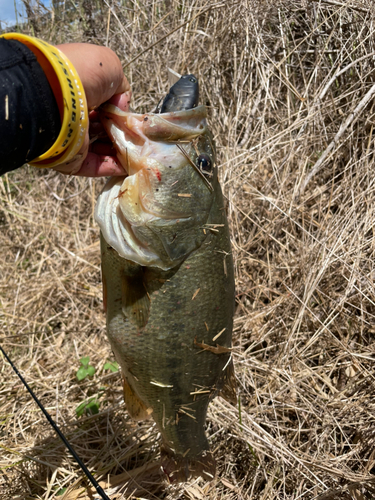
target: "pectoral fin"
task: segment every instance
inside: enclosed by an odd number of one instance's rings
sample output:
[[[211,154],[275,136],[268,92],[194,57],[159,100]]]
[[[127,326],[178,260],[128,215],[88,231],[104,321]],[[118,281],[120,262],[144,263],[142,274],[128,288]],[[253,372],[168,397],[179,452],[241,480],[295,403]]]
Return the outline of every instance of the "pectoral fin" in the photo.
[[[123,275],[121,283],[122,293],[122,310],[127,319],[139,329],[144,327],[148,321],[150,310],[150,300],[143,281],[143,272],[141,267],[140,271],[134,276]]]

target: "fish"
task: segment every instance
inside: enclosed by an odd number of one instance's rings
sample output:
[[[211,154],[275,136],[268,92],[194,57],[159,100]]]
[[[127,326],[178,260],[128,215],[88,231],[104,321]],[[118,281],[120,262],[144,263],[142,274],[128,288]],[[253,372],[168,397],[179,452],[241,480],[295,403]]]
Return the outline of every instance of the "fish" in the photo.
[[[107,336],[122,373],[125,405],[134,420],[153,419],[161,436],[161,466],[170,482],[177,483],[199,476],[209,481],[215,477],[216,465],[204,430],[208,406],[215,396],[220,395],[233,404],[237,402],[235,377],[232,356],[232,336],[235,292],[233,262],[227,217],[218,176],[215,145],[207,123],[207,107],[198,104],[199,84],[194,75],[185,75],[174,84],[165,98],[159,112],[139,114],[122,110],[112,104],[105,104],[100,111],[101,120],[117,151],[117,156],[127,175],[109,179],[97,201],[94,214],[101,231],[101,255],[104,305],[106,313]]]

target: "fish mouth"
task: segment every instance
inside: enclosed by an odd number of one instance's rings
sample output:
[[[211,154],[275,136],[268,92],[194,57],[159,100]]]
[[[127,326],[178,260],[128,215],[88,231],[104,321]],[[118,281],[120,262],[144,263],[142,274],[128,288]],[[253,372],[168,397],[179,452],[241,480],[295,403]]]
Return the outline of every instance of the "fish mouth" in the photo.
[[[117,151],[117,157],[127,175],[110,179],[98,199],[95,210],[95,218],[99,225],[105,241],[118,252],[120,256],[144,266],[154,266],[164,269],[169,269],[175,266],[199,244],[197,237],[193,235],[193,242],[188,242],[189,236],[197,222],[195,214],[197,203],[202,196],[201,187],[194,189],[189,181],[190,176],[185,173],[187,161],[180,149],[181,145],[188,145],[208,133],[206,121],[206,106],[198,106],[193,109],[163,113],[151,113],[139,114],[128,111],[123,111],[113,104],[107,104],[101,107],[100,114],[101,120]],[[176,199],[178,203],[168,203],[170,196]],[[178,229],[173,230],[174,224]]]
[[[156,161],[165,164],[172,161],[177,162],[181,155],[174,144],[180,142],[189,142],[207,132],[206,118],[207,114],[205,105],[188,110],[170,112],[161,114],[155,113],[138,114],[133,112],[123,111],[113,104],[108,104],[101,107],[101,120],[109,135],[112,139],[117,152],[117,156],[126,173],[131,175],[148,166],[152,166]]]

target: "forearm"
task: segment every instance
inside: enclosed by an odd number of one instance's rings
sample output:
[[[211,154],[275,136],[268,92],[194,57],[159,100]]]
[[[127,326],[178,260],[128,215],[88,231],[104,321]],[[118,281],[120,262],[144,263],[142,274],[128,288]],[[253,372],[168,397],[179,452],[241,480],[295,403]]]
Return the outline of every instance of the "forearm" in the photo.
[[[0,175],[21,166],[25,163],[34,159],[51,147],[58,136],[61,126],[61,120],[55,97],[44,73],[31,50],[19,41],[0,39]]]
[[[117,94],[121,94],[122,107],[127,111],[131,95],[130,86],[123,72],[120,60],[110,48],[89,44],[65,44],[58,46],[53,46],[42,40],[19,33],[6,33],[0,36],[0,174],[18,167],[27,162],[38,168],[52,168],[65,174],[91,176],[124,175],[124,171],[117,160],[115,151],[109,147],[109,140],[102,129],[96,115],[89,116],[88,110],[96,108]],[[89,123],[91,119],[95,122],[95,135],[90,144]]]

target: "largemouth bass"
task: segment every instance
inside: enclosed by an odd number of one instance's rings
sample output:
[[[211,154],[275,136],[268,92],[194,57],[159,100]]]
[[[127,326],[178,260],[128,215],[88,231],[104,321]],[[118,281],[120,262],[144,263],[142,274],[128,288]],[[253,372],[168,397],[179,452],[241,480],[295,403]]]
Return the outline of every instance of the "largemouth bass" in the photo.
[[[95,215],[101,229],[101,247],[104,299],[107,317],[107,332],[110,343],[123,374],[124,398],[129,413],[135,419],[153,418],[162,437],[161,460],[163,469],[171,481],[180,482],[199,475],[211,481],[215,474],[215,464],[204,429],[208,404],[218,394],[236,403],[233,363],[230,352],[234,306],[234,278],[228,226],[215,161],[215,148],[206,121],[206,108],[198,105],[198,83],[194,75],[185,75],[170,90],[161,107],[162,113],[139,114],[122,111],[114,105],[106,104],[101,112],[101,119],[117,150],[117,155],[128,175],[123,178],[111,178],[98,199]]]

